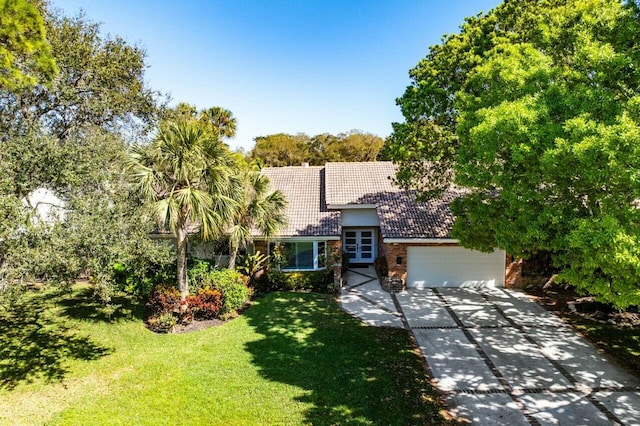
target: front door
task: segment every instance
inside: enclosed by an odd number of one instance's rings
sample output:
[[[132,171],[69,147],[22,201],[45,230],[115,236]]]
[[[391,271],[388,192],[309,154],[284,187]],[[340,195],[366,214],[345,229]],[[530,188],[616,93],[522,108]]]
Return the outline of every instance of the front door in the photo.
[[[375,244],[375,233],[373,229],[351,229],[349,230],[345,230],[344,243],[343,241],[344,251],[348,253],[349,261],[352,263],[373,263],[375,256],[374,254],[376,249]]]

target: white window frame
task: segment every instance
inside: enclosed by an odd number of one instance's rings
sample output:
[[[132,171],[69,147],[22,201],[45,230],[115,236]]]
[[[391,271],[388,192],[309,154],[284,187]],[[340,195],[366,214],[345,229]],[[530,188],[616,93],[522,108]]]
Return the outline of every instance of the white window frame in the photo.
[[[312,240],[313,246],[313,269],[299,268],[291,268],[286,266],[279,268],[284,272],[294,272],[313,271],[324,270],[327,268],[326,263],[327,251],[328,245],[328,241],[324,240]],[[290,240],[273,241],[267,244],[268,251],[268,255],[271,256],[271,245],[276,244],[278,245],[288,243],[297,243],[310,242],[306,239],[292,239]],[[319,267],[319,259],[322,254],[325,258],[325,266]],[[319,243],[324,243],[324,253],[319,253]]]

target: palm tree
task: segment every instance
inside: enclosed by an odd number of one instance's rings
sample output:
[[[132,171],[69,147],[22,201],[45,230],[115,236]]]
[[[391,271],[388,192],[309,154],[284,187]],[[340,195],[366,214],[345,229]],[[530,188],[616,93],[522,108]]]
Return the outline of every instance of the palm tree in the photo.
[[[212,127],[213,132],[217,134],[221,138],[231,138],[235,137],[237,128],[237,121],[232,112],[224,108],[215,106],[201,111],[199,116],[199,120],[203,121]]]
[[[155,215],[161,229],[169,228],[177,240],[177,273],[182,305],[186,309],[184,302],[189,292],[186,266],[187,244],[190,232],[199,231],[205,240],[215,238],[236,215],[238,193],[232,193],[239,186],[235,174],[236,164],[227,146],[206,126],[194,119],[179,118],[163,124],[153,142],[147,146],[139,146],[132,149],[129,165],[133,181],[142,196],[153,204]]]
[[[269,237],[275,235],[286,223],[286,210],[287,202],[284,194],[280,191],[269,192],[269,179],[260,173],[247,168],[242,175],[243,186],[244,190],[239,201],[239,207],[236,211],[229,233],[230,248],[229,269],[234,269],[237,253],[240,248],[246,248],[253,240],[251,230],[257,230],[262,236]]]

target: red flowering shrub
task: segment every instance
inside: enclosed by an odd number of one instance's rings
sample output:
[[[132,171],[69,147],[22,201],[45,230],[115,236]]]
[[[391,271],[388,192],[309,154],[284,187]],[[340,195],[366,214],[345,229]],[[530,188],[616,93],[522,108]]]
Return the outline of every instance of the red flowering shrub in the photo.
[[[156,286],[152,292],[146,305],[152,310],[152,316],[158,316],[169,313],[179,312],[180,304],[180,293],[175,287],[161,286]]]
[[[189,309],[193,314],[195,318],[202,319],[213,319],[218,317],[223,305],[223,295],[220,291],[211,288],[207,286],[199,290],[197,295],[188,297],[187,300]]]

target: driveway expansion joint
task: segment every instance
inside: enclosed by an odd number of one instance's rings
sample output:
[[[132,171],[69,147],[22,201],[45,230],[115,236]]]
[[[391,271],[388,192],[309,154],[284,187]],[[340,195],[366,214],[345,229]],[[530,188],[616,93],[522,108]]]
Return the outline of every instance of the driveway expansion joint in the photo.
[[[504,376],[502,375],[488,355],[469,331],[443,295],[437,288],[432,288],[433,293],[438,297],[448,313],[459,327],[478,354],[481,359],[486,365],[504,389],[504,393],[508,395],[525,418],[532,426],[539,426],[542,424],[535,418],[519,396],[514,390]]]
[[[372,305],[388,313],[397,317],[401,317],[402,315],[400,313],[392,311],[392,310],[381,304],[355,291],[351,291],[351,289],[346,289],[347,292],[352,295],[359,298]]]
[[[508,322],[517,330],[521,333],[525,340],[542,350],[542,346],[529,335],[526,332],[524,326],[517,323],[505,313],[503,309],[495,303],[489,299],[487,293],[481,292],[482,298],[491,306]],[[541,350],[541,355],[577,389],[586,387],[570,374],[568,370],[557,361],[546,355]],[[582,392],[589,401],[594,406],[611,421],[617,424],[623,424],[616,415],[595,398],[594,391],[587,393]]]
[[[347,291],[351,290],[358,287],[368,284],[374,281],[376,281],[376,278],[371,278],[370,280],[350,286],[345,286],[343,289]]]

